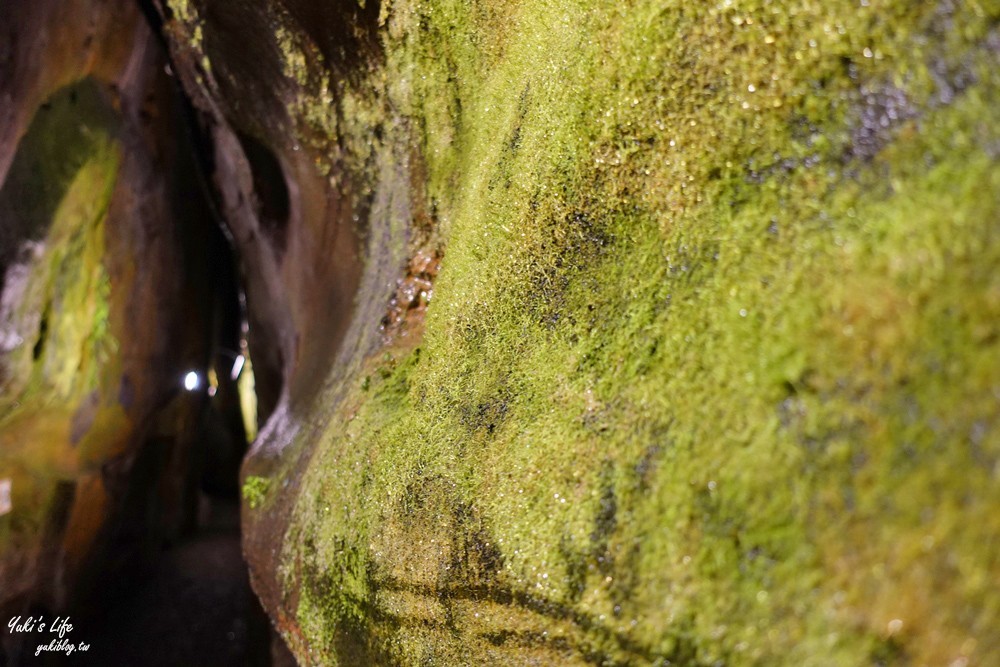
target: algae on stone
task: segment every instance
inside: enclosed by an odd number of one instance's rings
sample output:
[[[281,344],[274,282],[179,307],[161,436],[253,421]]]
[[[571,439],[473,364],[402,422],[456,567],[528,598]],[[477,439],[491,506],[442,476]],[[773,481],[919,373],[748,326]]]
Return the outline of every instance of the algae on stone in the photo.
[[[16,296],[16,303],[4,304],[12,318],[3,325],[18,342],[0,358],[3,390],[0,394],[0,465],[12,479],[13,512],[0,523],[0,545],[5,559],[20,549],[30,555],[31,548],[17,546],[37,539],[59,483],[75,478],[87,463],[113,447],[116,440],[95,436],[93,444],[78,441],[84,434],[73,421],[73,414],[98,394],[103,385],[115,380],[113,359],[118,345],[109,327],[110,298],[108,277],[104,265],[104,224],[120,161],[118,146],[110,136],[106,118],[99,113],[69,127],[69,137],[58,116],[74,111],[64,106],[71,94],[82,99],[75,111],[86,110],[92,90],[85,83],[52,102],[55,126],[45,116],[23,142],[27,158],[15,163],[3,198],[8,223],[30,220],[27,243],[36,249],[23,258],[24,286]],[[27,188],[20,170],[34,176]],[[50,180],[40,179],[37,169],[44,169]],[[52,215],[49,220],[37,219],[39,215]],[[103,412],[95,406],[98,421]]]
[[[632,3],[399,1],[383,5],[385,105],[404,116],[413,147],[427,165],[426,196],[446,252],[422,343],[367,360],[332,416],[321,396],[303,419],[322,426],[317,441],[283,546],[283,576],[299,633],[285,637],[308,664],[525,664],[987,664],[1000,659],[1000,526],[994,510],[1000,503],[1000,358],[997,220],[1000,215],[1000,58],[997,3],[817,2]],[[380,121],[370,110],[328,131],[358,137]]]

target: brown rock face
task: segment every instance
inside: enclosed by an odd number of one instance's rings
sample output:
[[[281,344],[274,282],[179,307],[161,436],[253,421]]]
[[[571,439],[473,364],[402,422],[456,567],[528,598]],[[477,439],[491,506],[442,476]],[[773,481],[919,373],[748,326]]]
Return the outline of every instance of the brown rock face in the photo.
[[[336,86],[361,80],[380,56],[375,32],[379,6],[347,3],[137,3],[124,0],[75,0],[68,2],[6,3],[0,8],[0,271],[3,275],[4,346],[0,353],[0,470],[11,470],[13,511],[0,529],[0,612],[81,609],[103,594],[110,577],[142,566],[163,542],[181,536],[195,520],[199,478],[212,409],[203,389],[206,369],[219,367],[220,387],[212,405],[239,401],[219,352],[239,352],[241,324],[252,359],[260,423],[275,414],[248,465],[248,474],[287,467],[291,486],[310,453],[287,448],[299,427],[293,415],[313,400],[333,366],[350,364],[381,343],[378,329],[350,326],[357,307],[369,322],[378,322],[404,259],[402,244],[388,243],[409,219],[406,164],[341,145],[345,111]],[[261,578],[257,591],[277,608],[275,547],[287,518],[280,505],[261,523],[251,523],[244,539]],[[184,378],[196,372],[199,390],[184,392]],[[363,273],[361,256],[376,249]]]
[[[296,658],[306,664],[684,664],[999,664],[1000,488],[1000,251],[994,223],[1000,215],[1000,4],[829,1],[748,3],[392,0],[0,0],[0,615],[80,609],[101,596],[115,576],[139,573],[167,543],[187,543],[156,561],[165,577],[114,610],[124,627],[136,627],[134,609],[219,609],[246,580],[235,540],[240,539],[255,593]],[[224,545],[192,539],[201,489],[228,492]],[[108,658],[142,661],[145,646]]]
[[[261,423],[271,416],[243,469],[247,477],[283,470],[287,483],[267,517],[244,514],[244,545],[259,596],[278,614],[282,594],[276,583],[278,549],[288,522],[289,503],[294,499],[298,476],[308,463],[312,445],[294,446],[302,425],[298,418],[321,392],[333,369],[351,366],[382,342],[377,326],[359,325],[379,322],[404,262],[406,227],[409,222],[409,173],[406,160],[387,160],[378,137],[361,137],[359,145],[348,145],[345,128],[350,112],[342,94],[344,87],[363,83],[381,57],[376,33],[379,4],[291,2],[158,2],[176,73],[199,111],[199,122],[209,143],[220,208],[239,257],[246,291],[250,349],[256,374]]]
[[[10,480],[11,511],[0,520],[0,616],[34,610],[62,611],[105,596],[112,576],[140,563],[193,522],[197,490],[193,485],[199,463],[195,439],[208,412],[204,391],[183,391],[183,376],[194,369],[203,379],[224,313],[217,275],[231,272],[229,253],[215,226],[185,121],[185,104],[168,72],[163,49],[135,3],[122,0],[3,2],[0,9],[0,264],[3,292],[3,344],[0,354],[0,476]]]

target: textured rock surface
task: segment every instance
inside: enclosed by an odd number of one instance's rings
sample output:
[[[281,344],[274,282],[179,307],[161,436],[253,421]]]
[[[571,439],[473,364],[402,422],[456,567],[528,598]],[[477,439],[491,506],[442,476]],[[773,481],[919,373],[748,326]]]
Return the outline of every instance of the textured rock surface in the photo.
[[[998,626],[998,308],[998,5],[994,3],[522,3],[394,2],[381,5],[170,1],[168,25],[217,121],[266,144],[284,168],[293,215],[284,244],[303,253],[296,262],[276,260],[296,342],[284,346],[284,379],[294,387],[264,429],[245,468],[245,541],[258,590],[294,650],[306,664],[572,664],[988,664],[1000,658]],[[393,291],[385,276],[406,277],[403,255],[444,255],[422,336],[418,323],[377,351],[379,322]],[[340,223],[362,232],[361,264],[348,265],[316,239],[343,238]],[[336,299],[309,303],[299,287],[340,290]],[[361,277],[323,287],[339,273]]]
[[[213,224],[197,181],[182,119],[183,99],[164,71],[165,54],[137,7],[128,1],[76,0],[69,2],[4,3],[0,8],[0,184],[0,268],[3,274],[0,331],[0,476],[11,480],[11,512],[0,517],[0,614],[63,610],[108,593],[106,577],[159,550],[161,541],[176,536],[191,519],[195,496],[190,488],[191,442],[203,416],[203,399],[179,391],[185,370],[205,367],[210,351],[213,303],[208,260]]]
[[[379,663],[987,664],[998,659],[998,471],[997,379],[998,49],[997,3],[470,3],[384,3],[371,38],[373,7],[342,3],[308,16],[293,2],[224,7],[216,2],[170,3],[216,79],[234,78],[206,94],[234,105],[283,107],[289,124],[268,142],[280,155],[306,154],[359,216],[368,254],[345,339],[321,392],[292,399],[267,425],[245,469],[249,552],[258,588],[292,646],[306,663]],[[359,364],[375,333],[386,257],[397,258],[406,237],[409,255],[444,253],[422,340],[418,326]],[[241,11],[258,16],[261,63],[248,79],[237,78],[243,53],[225,46],[226,23]],[[280,96],[241,96],[255,80]],[[358,27],[352,39],[325,40],[344,25]],[[308,198],[290,186],[293,210]]]
[[[264,426],[244,467],[244,543],[256,591],[303,664],[539,664],[986,665],[1000,661],[1000,409],[1000,227],[1000,5],[996,2],[586,2],[452,1],[164,0],[156,4],[176,75],[197,109],[220,209],[241,259]]]

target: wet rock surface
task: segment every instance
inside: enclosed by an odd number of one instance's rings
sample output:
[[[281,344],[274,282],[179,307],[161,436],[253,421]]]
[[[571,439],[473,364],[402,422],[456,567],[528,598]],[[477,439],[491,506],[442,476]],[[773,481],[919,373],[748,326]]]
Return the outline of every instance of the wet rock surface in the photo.
[[[58,608],[88,597],[107,563],[145,547],[140,539],[109,554],[108,546],[132,513],[152,535],[176,535],[186,523],[184,481],[195,426],[204,404],[196,395],[181,395],[178,378],[186,368],[202,366],[210,350],[212,296],[196,296],[194,286],[210,280],[206,257],[211,219],[198,192],[178,116],[182,101],[163,71],[164,57],[136,7],[129,3],[79,2],[4,5],[7,57],[1,88],[5,123],[0,162],[3,225],[5,337],[14,339],[1,360],[3,381],[0,458],[12,481],[12,510],[0,529],[5,549],[0,562],[1,606],[5,611],[29,604]],[[172,206],[183,198],[189,200],[183,215]],[[137,480],[132,472],[145,466],[150,476]],[[167,452],[157,451],[157,440],[171,443]]]
[[[198,562],[160,553],[164,545],[192,539],[201,489],[237,497],[237,469],[246,448],[234,381],[224,375],[209,397],[204,374],[240,345],[240,316],[232,255],[213,211],[186,100],[170,73],[163,45],[134,2],[5,3],[0,12],[3,35],[0,113],[6,120],[0,133],[0,257],[3,347],[0,356],[0,469],[9,501],[0,517],[0,615],[59,614],[84,619],[84,635],[121,642],[135,602],[110,595],[126,582],[158,571],[159,591],[145,592],[149,600],[169,611],[163,593],[188,591],[187,605],[200,587],[220,603],[249,596],[235,523],[226,536],[203,547],[193,542],[184,551],[206,554],[204,565],[228,570],[213,590],[207,568],[182,586],[178,568]],[[1,642],[15,664],[29,663],[25,637],[5,631]],[[134,650],[156,633],[151,620],[135,627]],[[188,619],[208,625],[223,623],[195,604]],[[104,644],[101,664],[135,664],[136,653],[122,661]],[[164,614],[162,636],[182,637],[182,628],[169,625],[181,617]],[[209,637],[196,634],[187,646],[204,648]],[[240,665],[249,654],[245,636],[238,643]],[[185,391],[185,378],[193,374],[197,391]]]
[[[65,663],[100,666],[121,665],[203,666],[207,667],[272,665],[270,625],[250,587],[240,548],[238,510],[234,502],[206,501],[208,510],[204,525],[194,534],[165,547],[156,561],[138,571],[127,572],[103,589],[99,615],[92,612],[72,617],[73,629],[68,638],[88,643],[87,653],[53,656],[46,654],[36,657],[28,646],[22,654],[12,653],[9,665],[53,665]]]
[[[31,190],[31,197],[1,191],[5,385],[0,456],[51,472],[34,499],[15,478],[11,501],[45,509],[1,526],[0,581],[22,586],[5,604],[61,603],[63,590],[86,590],[87,575],[138,546],[176,545],[120,609],[197,610],[211,647],[201,658],[244,660],[255,633],[234,625],[243,576],[221,576],[237,557],[231,535],[190,533],[199,465],[232,470],[241,455],[237,390],[219,386],[221,398],[170,392],[187,368],[220,368],[219,347],[252,360],[261,430],[241,466],[242,547],[250,566],[250,585],[300,664],[990,664],[998,660],[1000,11],[994,3],[311,2],[297,0],[152,0],[141,5],[75,0],[46,12],[0,7],[0,174],[6,187]],[[42,138],[79,104],[88,129],[45,184],[34,176],[53,148]],[[206,230],[221,223],[234,254],[221,263]],[[220,461],[198,463],[209,432]],[[83,584],[47,587],[53,572]],[[83,326],[65,326],[60,313],[73,312]],[[185,136],[190,156],[165,139]]]

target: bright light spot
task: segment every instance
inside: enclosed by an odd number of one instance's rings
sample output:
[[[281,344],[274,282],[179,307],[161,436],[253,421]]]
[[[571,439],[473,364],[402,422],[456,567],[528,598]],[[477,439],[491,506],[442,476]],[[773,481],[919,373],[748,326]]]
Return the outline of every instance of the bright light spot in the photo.
[[[231,380],[236,380],[239,376],[242,370],[245,363],[245,357],[241,354],[237,356],[237,357],[232,368],[231,375]]]
[[[9,513],[12,509],[11,495],[12,483],[12,479],[0,479],[0,516]]]
[[[194,371],[190,371],[185,375],[184,380],[184,386],[187,391],[193,391],[199,388],[200,384],[200,379],[198,374]]]

